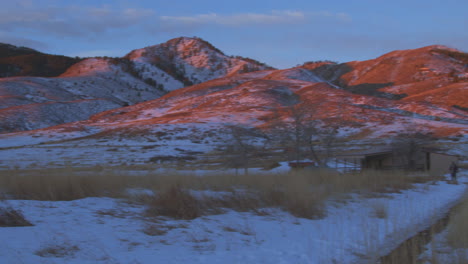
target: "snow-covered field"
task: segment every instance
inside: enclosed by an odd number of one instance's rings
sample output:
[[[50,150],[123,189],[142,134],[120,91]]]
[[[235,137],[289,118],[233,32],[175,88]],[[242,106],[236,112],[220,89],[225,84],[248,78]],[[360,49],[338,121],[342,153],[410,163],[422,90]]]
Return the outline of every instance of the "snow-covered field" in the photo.
[[[47,131],[33,135],[17,133],[0,135],[0,169],[31,168],[49,168],[69,166],[77,166],[84,167],[98,165],[105,166],[155,164],[149,160],[156,156],[171,156],[176,157],[193,156],[193,153],[207,153],[223,143],[218,136],[211,137],[203,135],[211,132],[212,126],[180,125],[163,124],[147,135],[130,138],[85,138],[101,131],[96,129],[89,129],[80,132],[62,133],[54,131]]]
[[[111,198],[88,198],[71,201],[50,201],[6,200],[0,203],[21,210],[25,217],[35,226],[27,227],[0,227],[0,263],[187,263],[362,263],[378,256],[386,254],[405,239],[426,228],[437,218],[445,214],[465,192],[468,173],[463,172],[457,184],[444,181],[416,185],[413,189],[371,198],[355,195],[345,201],[327,201],[326,218],[314,220],[298,218],[277,209],[267,209],[267,215],[229,211],[223,214],[205,216],[190,220],[176,220],[168,218],[144,216],[145,206]]]

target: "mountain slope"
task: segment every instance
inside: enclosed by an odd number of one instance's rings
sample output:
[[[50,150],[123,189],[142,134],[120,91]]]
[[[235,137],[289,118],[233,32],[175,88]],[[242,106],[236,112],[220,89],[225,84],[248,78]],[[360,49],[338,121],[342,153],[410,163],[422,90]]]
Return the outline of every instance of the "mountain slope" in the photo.
[[[64,56],[45,54],[35,50],[23,47],[17,47],[12,45],[0,43],[0,77],[25,76],[34,76],[51,77],[60,75],[64,72],[72,65],[80,61],[80,58],[72,58]]]
[[[372,95],[393,99],[400,99],[407,96],[411,96],[455,83],[456,82],[468,82],[468,63],[467,54],[444,46],[437,45],[411,50],[393,51],[375,59],[364,61],[357,61],[339,64],[329,63],[324,63],[316,64],[312,63],[304,65],[303,67],[311,70],[318,75],[329,82],[348,90],[354,93]]]
[[[28,77],[0,78],[0,108],[5,121],[0,123],[0,133],[42,128],[75,121],[87,119],[91,115],[106,110],[134,104],[160,97],[168,91],[179,89],[188,83],[195,83],[237,73],[269,68],[269,67],[249,59],[233,58],[226,56],[207,42],[197,38],[177,38],[165,43],[134,51],[122,58],[115,58],[101,57],[85,59],[73,65],[57,78],[38,78]],[[15,49],[8,47],[8,55],[29,56],[38,56],[39,52],[28,49]],[[94,107],[89,100],[98,100],[104,102],[101,107]],[[31,118],[24,119],[23,114],[30,116],[41,116],[41,120],[32,121]],[[38,115],[33,111],[42,111],[38,109],[47,109],[48,115]],[[75,106],[66,108],[62,107],[63,103]],[[77,115],[74,111],[79,108],[82,114]],[[77,106],[81,101],[84,106]]]
[[[229,57],[206,41],[198,38],[190,38],[183,37],[174,39],[165,43],[136,50],[129,53],[124,57],[136,62],[151,64],[163,70],[186,85],[196,84],[221,77],[239,73],[244,73],[261,70],[272,69],[272,68],[256,61],[250,59],[238,57]]]
[[[28,103],[56,105],[51,103],[69,101],[75,103],[81,100],[89,106],[89,100],[97,99],[106,101],[103,108],[87,112],[91,116],[89,120],[56,127],[53,131],[79,131],[86,127],[104,134],[121,137],[146,135],[150,131],[156,132],[164,125],[170,125],[174,130],[191,125],[219,129],[229,124],[240,124],[257,127],[267,128],[278,120],[291,120],[290,108],[299,105],[307,107],[310,117],[324,126],[337,127],[342,135],[357,137],[376,137],[392,135],[414,126],[441,136],[465,134],[468,124],[467,103],[466,54],[440,46],[431,46],[413,50],[395,51],[368,61],[338,64],[326,62],[306,64],[302,66],[283,70],[274,70],[259,64],[251,65],[249,60],[228,57],[200,39],[178,38],[162,44],[133,51],[123,58],[91,58],[76,64],[59,78],[5,78],[0,81],[0,98],[10,106],[27,107],[25,111],[38,111],[37,106],[29,107]],[[177,83],[181,86],[160,98],[141,103],[137,102],[161,96],[169,85]],[[14,119],[14,110],[4,109],[4,118]],[[202,82],[182,89],[182,82]],[[16,126],[24,128],[34,129],[29,120],[27,125]],[[226,76],[211,80],[202,81],[222,74]],[[257,69],[263,70],[241,74],[239,73]],[[117,106],[132,105],[124,108],[112,109]],[[51,120],[64,120],[64,118],[51,118]],[[10,122],[5,131],[12,127]],[[51,121],[54,126],[59,122]]]
[[[4,131],[12,131],[37,129],[39,127],[47,127],[86,119],[93,114],[118,107],[119,105],[108,100],[100,99],[94,99],[90,100],[83,100],[60,102],[55,102],[36,104],[28,104],[23,106],[0,109],[0,119],[2,120],[0,129]]]
[[[70,67],[61,77],[92,76],[90,75],[111,76],[121,72],[125,72],[151,85],[156,86],[161,90],[170,91],[186,86],[200,83],[214,79],[235,74],[270,69],[272,68],[262,63],[247,58],[227,56],[209,43],[199,38],[194,38],[180,37],[168,41],[164,43],[140,49],[134,50],[122,58],[94,58],[85,60]]]
[[[230,78],[223,78],[178,90],[168,94],[159,99],[128,107],[124,111],[118,110],[112,110],[92,117],[92,121],[122,125],[126,123],[188,123],[205,122],[228,123],[244,123],[256,126],[269,124],[267,120],[271,120],[276,112],[296,104],[305,104],[315,118],[323,121],[328,120],[332,122],[350,121],[360,126],[367,122],[378,124],[391,124],[395,121],[407,121],[408,116],[422,120],[440,119],[457,124],[468,124],[465,113],[461,110],[449,107],[445,108],[432,105],[423,99],[398,101],[366,95],[354,94],[347,90],[334,87],[316,76],[306,80],[300,80],[286,76],[297,76],[304,72],[302,68],[276,71],[266,71],[241,75]]]
[[[160,98],[123,108],[110,110],[92,116],[89,120],[60,126],[51,130],[38,131],[37,133],[57,134],[60,138],[71,131],[96,139],[103,138],[107,140],[126,139],[154,142],[203,142],[223,142],[223,131],[230,125],[256,127],[268,130],[279,121],[291,122],[293,118],[292,109],[299,106],[306,111],[309,119],[314,120],[319,127],[333,127],[343,139],[355,139],[388,137],[408,130],[430,132],[439,137],[458,136],[468,133],[468,119],[465,110],[456,107],[442,106],[436,100],[432,103],[423,96],[398,100],[370,95],[358,94],[332,84],[303,67],[282,70],[268,70],[230,76],[209,81],[171,92]],[[466,90],[466,82],[446,87],[453,91]],[[83,128],[97,133],[87,133]]]

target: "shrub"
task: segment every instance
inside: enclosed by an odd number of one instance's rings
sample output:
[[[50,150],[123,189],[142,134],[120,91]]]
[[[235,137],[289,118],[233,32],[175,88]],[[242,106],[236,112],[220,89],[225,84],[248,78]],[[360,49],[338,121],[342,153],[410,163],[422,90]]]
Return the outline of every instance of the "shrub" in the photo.
[[[431,51],[439,53],[450,57],[458,60],[466,64],[468,64],[468,54],[463,52],[448,50],[436,48]]]
[[[27,220],[25,218],[21,212],[12,208],[8,207],[6,208],[0,208],[0,227],[13,227],[28,226],[32,226],[32,224]]]
[[[202,215],[201,205],[197,198],[190,194],[187,190],[183,189],[180,185],[176,185],[171,187],[167,190],[160,193],[154,196],[154,198],[149,201],[150,206],[146,212],[150,215],[163,216],[167,216],[179,219],[184,219],[188,220],[196,218]]]

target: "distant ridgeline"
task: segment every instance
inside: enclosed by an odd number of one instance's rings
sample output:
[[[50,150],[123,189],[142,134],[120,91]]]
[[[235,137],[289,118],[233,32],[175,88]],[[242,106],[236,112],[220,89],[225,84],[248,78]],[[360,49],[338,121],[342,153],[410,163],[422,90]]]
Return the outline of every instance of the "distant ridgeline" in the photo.
[[[29,76],[52,77],[57,76],[63,73],[72,65],[82,60],[81,58],[73,58],[65,56],[45,54],[30,48],[22,47],[17,47],[12,45],[0,43],[0,77]]]

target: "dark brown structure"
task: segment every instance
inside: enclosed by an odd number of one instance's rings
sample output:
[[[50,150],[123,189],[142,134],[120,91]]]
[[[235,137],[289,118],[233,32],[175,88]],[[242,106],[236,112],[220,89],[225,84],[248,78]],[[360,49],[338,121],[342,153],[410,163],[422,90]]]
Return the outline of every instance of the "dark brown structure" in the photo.
[[[387,170],[395,169],[425,171],[432,175],[441,175],[448,173],[448,169],[451,163],[459,160],[458,156],[446,154],[441,152],[426,150],[419,150],[412,154],[411,157],[399,154],[392,150],[388,149],[374,149],[356,153],[341,155],[337,157],[340,160],[344,161],[345,164],[354,164],[349,166],[349,168],[359,168],[364,169]]]

